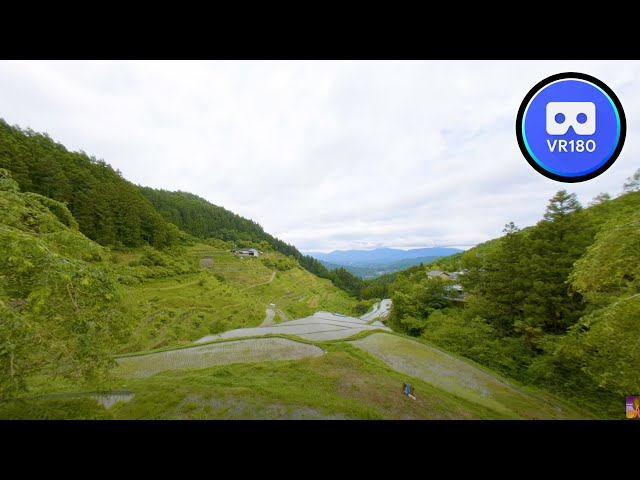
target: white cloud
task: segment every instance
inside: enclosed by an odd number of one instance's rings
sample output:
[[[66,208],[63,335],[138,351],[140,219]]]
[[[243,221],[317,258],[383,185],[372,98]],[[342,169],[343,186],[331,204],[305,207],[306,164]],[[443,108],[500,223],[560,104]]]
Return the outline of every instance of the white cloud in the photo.
[[[304,250],[325,250],[381,246],[408,247],[474,244],[498,236],[505,223],[512,220],[522,227],[539,221],[549,198],[562,187],[577,193],[584,204],[602,190],[617,195],[625,179],[637,169],[639,149],[634,121],[640,114],[640,62],[618,61],[413,61],[337,62],[241,61],[200,62],[186,61],[77,61],[73,62],[5,61],[0,62],[0,116],[10,123],[43,131],[72,150],[83,150],[110,163],[132,181],[149,186],[190,191],[262,224],[265,230]],[[542,177],[525,162],[515,141],[515,115],[524,95],[542,78],[563,71],[579,71],[597,76],[611,86],[621,99],[628,121],[627,139],[621,157],[606,173],[582,184],[562,184]]]

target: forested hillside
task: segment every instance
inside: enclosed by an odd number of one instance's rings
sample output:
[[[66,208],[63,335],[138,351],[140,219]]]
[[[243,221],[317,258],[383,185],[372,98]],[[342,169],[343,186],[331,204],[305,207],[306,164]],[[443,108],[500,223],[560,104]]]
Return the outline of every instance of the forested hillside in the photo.
[[[293,246],[266,233],[258,223],[244,218],[192,194],[184,192],[172,192],[137,186],[123,178],[121,173],[105,162],[82,152],[71,152],[44,134],[10,125],[0,118],[0,167],[8,170],[22,192],[33,192],[55,200],[65,205],[78,223],[80,232],[101,245],[119,248],[139,247],[145,245],[161,248],[183,243],[189,238],[184,232],[199,238],[212,238],[233,241],[240,245],[265,241],[279,252],[297,259],[303,268],[323,278],[329,279],[337,286],[355,296],[359,295],[363,281],[344,269],[329,272],[319,261],[302,254]]]
[[[181,236],[178,229],[159,215],[148,200],[140,193],[136,186],[126,180],[106,162],[81,152],[71,152],[44,134],[36,133],[29,129],[23,130],[0,119],[0,167],[8,170],[23,192],[34,192],[58,201],[66,205],[78,223],[81,232],[101,245],[134,247],[146,244],[161,247],[177,243]]]
[[[521,230],[511,222],[505,226],[503,237],[478,246],[455,258],[438,261],[451,269],[466,269],[460,281],[467,295],[464,301],[450,302],[447,282],[426,278],[426,272],[434,268],[434,264],[412,268],[398,274],[392,286],[395,309],[390,323],[397,329],[426,339],[524,382],[545,386],[603,415],[619,415],[619,404],[624,396],[636,393],[640,382],[640,343],[640,195],[637,178],[631,178],[625,186],[625,193],[614,200],[607,194],[596,197],[589,208],[582,208],[575,195],[560,190],[550,201],[543,218],[537,225]]]
[[[239,247],[265,242],[270,245],[277,251],[285,255],[294,257],[302,267],[320,277],[329,279],[337,286],[355,296],[359,295],[364,284],[362,280],[343,268],[330,271],[317,260],[310,256],[304,255],[295,247],[265,232],[259,224],[213,204],[198,196],[185,192],[174,192],[144,187],[140,187],[140,191],[148,198],[159,213],[167,220],[189,234],[202,239],[213,238],[235,242]]]
[[[139,187],[142,193],[154,206],[159,213],[167,220],[177,226],[182,230],[200,238],[216,238],[227,241],[241,242],[243,241],[258,242],[269,239],[267,235],[259,224],[251,220],[242,217],[224,208],[212,204],[194,194],[180,191],[173,192],[161,189],[155,189],[147,187]]]

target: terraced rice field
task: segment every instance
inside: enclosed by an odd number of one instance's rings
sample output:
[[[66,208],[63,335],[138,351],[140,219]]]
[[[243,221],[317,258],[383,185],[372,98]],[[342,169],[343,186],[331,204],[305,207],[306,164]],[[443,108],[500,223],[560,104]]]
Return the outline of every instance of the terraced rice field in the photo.
[[[346,338],[363,331],[376,330],[392,331],[380,321],[374,318],[384,318],[388,313],[391,306],[391,301],[387,299],[373,306],[372,311],[358,318],[340,314],[320,311],[308,317],[276,324],[251,328],[234,329],[220,334],[204,336],[194,343],[201,343],[222,338],[232,338],[272,334],[284,334],[295,335],[308,340],[317,341],[322,341]]]
[[[139,377],[147,377],[163,371],[196,368],[203,368],[218,365],[237,363],[245,363],[297,359],[323,355],[324,350],[317,346],[282,338],[254,338],[250,339],[224,342],[134,356],[122,357],[117,359],[119,365],[113,373],[120,376]]]

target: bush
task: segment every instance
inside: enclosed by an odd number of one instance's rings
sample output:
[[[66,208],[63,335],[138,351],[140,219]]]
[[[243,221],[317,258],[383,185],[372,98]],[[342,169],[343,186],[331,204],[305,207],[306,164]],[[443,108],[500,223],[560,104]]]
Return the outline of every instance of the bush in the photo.
[[[285,257],[262,257],[261,260],[264,266],[268,268],[273,269],[280,271],[285,271],[290,270],[296,266],[297,266],[297,262],[293,258]]]
[[[354,315],[359,316],[363,315],[370,311],[374,304],[380,301],[380,299],[374,298],[366,300],[362,300],[355,304],[352,308],[350,313]]]
[[[226,324],[225,320],[217,319],[210,323],[210,325],[209,330],[211,334],[216,334],[224,332],[226,329]]]
[[[160,278],[191,273],[195,273],[200,271],[197,261],[182,249],[176,248],[159,251],[146,245],[142,250],[142,257],[137,261],[131,262],[128,266],[124,265],[118,266],[120,273],[126,275],[133,275],[141,279],[148,278]]]
[[[224,250],[229,250],[233,249],[235,245],[233,242],[229,241],[225,241],[220,239],[212,238],[207,238],[209,239],[202,240],[202,242],[212,247]]]
[[[138,263],[139,265],[148,266],[167,266],[167,260],[163,257],[166,257],[158,251],[148,246],[144,246],[142,255]]]

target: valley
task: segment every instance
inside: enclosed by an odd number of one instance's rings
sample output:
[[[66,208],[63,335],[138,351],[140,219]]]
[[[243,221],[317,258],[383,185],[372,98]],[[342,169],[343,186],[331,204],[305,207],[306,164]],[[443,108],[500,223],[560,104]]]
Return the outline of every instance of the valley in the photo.
[[[538,224],[521,229],[511,222],[505,226],[504,235],[463,252],[434,249],[333,252],[341,262],[364,269],[381,260],[401,270],[371,279],[360,278],[344,268],[328,269],[322,262],[264,231],[260,225],[192,194],[140,187],[128,181],[105,162],[67,149],[47,136],[0,122],[0,392],[0,419],[617,419],[618,400],[640,384],[637,371],[640,261],[639,217],[640,184],[631,182],[616,199],[602,195],[586,208],[565,189],[554,194]],[[450,293],[454,289],[465,294],[465,302],[455,302]],[[402,393],[405,383],[413,386],[415,399]],[[457,272],[455,281],[441,271]]]
[[[342,268],[355,275],[364,279],[370,279],[397,272],[416,265],[432,263],[440,258],[462,253],[461,249],[446,247],[425,248],[404,250],[389,248],[378,248],[370,250],[359,250],[335,251],[328,253],[310,252],[306,253],[320,262],[330,271]]]

